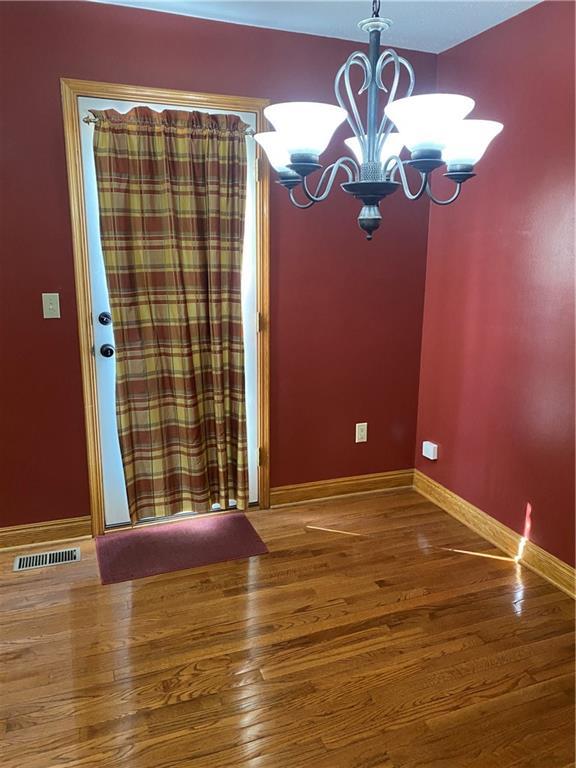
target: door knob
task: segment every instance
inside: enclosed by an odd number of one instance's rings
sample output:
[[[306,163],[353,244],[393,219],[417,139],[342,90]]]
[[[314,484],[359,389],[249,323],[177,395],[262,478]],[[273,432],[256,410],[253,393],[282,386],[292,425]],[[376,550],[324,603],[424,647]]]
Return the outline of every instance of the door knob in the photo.
[[[101,312],[98,316],[98,320],[100,324],[104,325],[108,325],[111,324],[112,320],[111,315],[109,312]]]
[[[114,347],[109,344],[105,344],[100,347],[100,351],[101,355],[107,358],[109,358],[113,356],[115,352]]]

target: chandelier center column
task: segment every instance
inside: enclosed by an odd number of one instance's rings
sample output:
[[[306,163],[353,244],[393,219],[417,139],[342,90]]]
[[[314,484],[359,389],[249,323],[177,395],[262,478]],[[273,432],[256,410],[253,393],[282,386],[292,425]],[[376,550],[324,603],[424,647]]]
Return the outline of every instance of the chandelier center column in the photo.
[[[368,92],[367,135],[368,142],[367,153],[367,162],[371,164],[376,162],[379,165],[377,154],[378,109],[379,91],[376,79],[376,74],[377,64],[380,52],[381,31],[377,28],[373,28],[370,32],[369,43],[369,58],[371,69],[371,77]]]

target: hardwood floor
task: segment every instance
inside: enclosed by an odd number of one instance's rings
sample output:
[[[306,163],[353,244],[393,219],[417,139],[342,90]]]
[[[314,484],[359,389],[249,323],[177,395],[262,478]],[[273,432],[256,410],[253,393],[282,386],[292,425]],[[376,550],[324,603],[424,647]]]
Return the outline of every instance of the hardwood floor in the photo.
[[[0,553],[0,595],[2,619],[2,765],[6,768],[55,768],[59,766],[96,766],[100,768],[452,768],[566,768],[574,765],[574,605],[569,597],[510,560],[412,490],[320,502],[249,514],[271,551],[265,556],[109,586],[99,584],[93,542],[81,541],[82,563],[14,574],[10,571],[15,552]]]

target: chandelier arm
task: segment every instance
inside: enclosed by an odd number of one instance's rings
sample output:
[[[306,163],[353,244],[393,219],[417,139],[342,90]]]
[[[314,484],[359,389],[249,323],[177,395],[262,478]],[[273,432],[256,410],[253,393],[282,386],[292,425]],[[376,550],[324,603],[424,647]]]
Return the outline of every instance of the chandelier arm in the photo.
[[[387,174],[391,166],[394,165],[390,174],[390,181],[395,181],[396,172],[399,173],[404,193],[407,198],[411,200],[417,200],[427,191],[428,183],[428,175],[419,171],[421,182],[419,190],[415,193],[411,192],[402,160],[397,156],[391,156],[388,160],[385,167],[385,173]]]
[[[383,70],[390,62],[394,62],[395,66],[395,71],[393,83],[390,91],[390,100],[393,100],[398,86],[400,74],[400,68],[399,57],[397,53],[394,49],[385,49],[379,56],[376,67],[376,83],[379,89],[388,94],[388,90],[382,81],[382,74]]]
[[[437,205],[448,205],[454,202],[459,196],[461,189],[462,185],[460,182],[456,182],[456,187],[455,191],[451,197],[445,200],[440,200],[435,197],[432,192],[429,179],[427,179],[426,184],[425,190],[427,194],[431,201]]]
[[[400,76],[400,66],[398,54],[392,49],[387,49],[379,57],[376,69],[376,84],[379,89],[389,94],[387,103],[394,100],[398,87]],[[377,133],[376,142],[378,155],[386,139],[391,132],[393,127],[392,123],[387,117],[383,109],[382,118]],[[389,93],[382,81],[382,71],[390,62],[394,62],[394,77],[392,86]]]
[[[378,88],[389,94],[387,104],[395,100],[401,73],[401,67],[404,66],[408,73],[409,77],[409,83],[403,97],[408,97],[412,94],[415,84],[415,74],[412,66],[408,60],[398,55],[394,49],[385,49],[379,57],[376,69],[376,83]],[[393,125],[384,112],[382,118],[377,135],[377,143],[379,152],[392,130]],[[382,74],[385,67],[392,62],[394,62],[395,70],[393,82],[389,92],[382,80]]]
[[[295,195],[295,188],[289,190],[289,197],[292,204],[297,208],[302,209],[306,209],[311,207],[315,204],[315,200],[310,200],[305,203],[301,203],[296,200]]]
[[[348,177],[348,182],[353,182],[355,178],[359,178],[359,169],[355,159],[345,156],[340,158],[334,163],[326,167],[321,176],[316,188],[315,192],[311,192],[307,185],[307,179],[304,177],[302,186],[305,194],[310,201],[315,202],[320,202],[326,199],[331,191],[337,174],[340,169],[344,170]],[[328,178],[324,191],[320,192],[326,178]],[[352,168],[347,164],[351,164]]]
[[[368,58],[364,53],[357,51],[351,54],[339,70],[335,78],[334,87],[336,98],[340,107],[346,110],[347,114],[347,120],[364,151],[366,147],[366,133],[354,96],[350,79],[350,72],[353,65],[355,64],[361,67],[364,73],[364,81],[358,93],[360,95],[368,88],[373,76],[372,67]],[[343,76],[347,99],[347,104],[341,92],[341,82]]]

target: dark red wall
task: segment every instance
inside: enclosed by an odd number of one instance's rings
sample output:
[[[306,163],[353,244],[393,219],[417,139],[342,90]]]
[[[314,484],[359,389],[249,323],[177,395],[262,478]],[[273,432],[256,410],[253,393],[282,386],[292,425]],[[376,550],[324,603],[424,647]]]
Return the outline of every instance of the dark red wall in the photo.
[[[0,526],[88,514],[88,494],[84,426],[59,78],[65,77],[280,99],[334,100],[332,82],[338,67],[356,45],[348,42],[189,19],[185,17],[96,4],[0,2],[2,38],[2,103],[5,116],[2,132],[1,343],[0,407],[2,411],[1,506]],[[409,204],[399,197],[383,205],[383,230],[372,243],[365,243],[355,221],[358,205],[339,191],[325,204],[304,212],[291,209],[282,190],[273,188],[271,204],[271,425],[271,483],[278,485],[410,467],[413,463],[428,215],[426,203]],[[410,52],[421,90],[435,89],[435,56]],[[46,321],[41,318],[41,291],[61,293],[62,319]],[[354,422],[369,421],[369,443],[354,444]]]
[[[478,105],[472,116],[499,119],[505,128],[478,167],[478,177],[466,184],[462,198],[451,208],[431,210],[423,333],[417,451],[417,467],[516,531],[522,531],[526,502],[533,504],[533,541],[570,564],[574,558],[574,4],[566,2],[546,2],[439,56],[438,89],[472,94]],[[420,457],[420,442],[426,438],[440,443],[440,457],[436,464]]]

